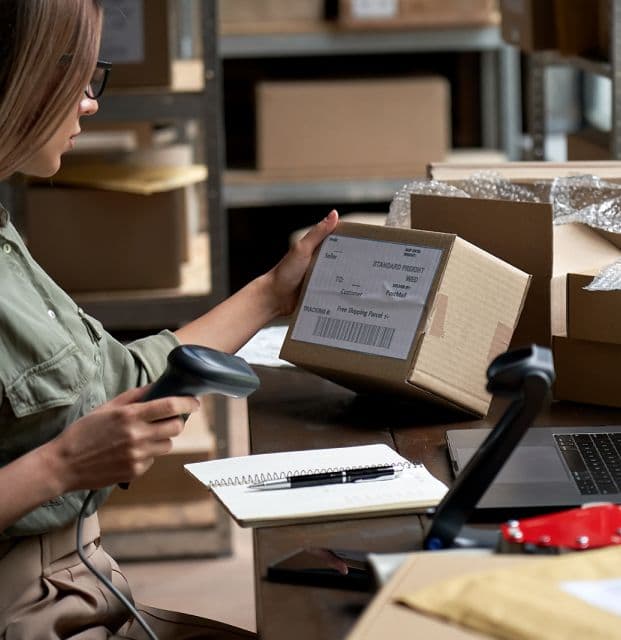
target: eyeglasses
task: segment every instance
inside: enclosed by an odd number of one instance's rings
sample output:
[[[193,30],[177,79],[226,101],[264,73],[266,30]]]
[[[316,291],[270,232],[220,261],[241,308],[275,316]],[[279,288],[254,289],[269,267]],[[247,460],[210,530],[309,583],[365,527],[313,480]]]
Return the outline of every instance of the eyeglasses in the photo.
[[[102,60],[98,60],[94,71],[90,81],[85,89],[85,93],[89,98],[94,100],[100,98],[104,91],[110,71],[112,67],[111,63]]]
[[[84,91],[86,96],[94,100],[99,98],[103,94],[112,65],[111,63],[102,60],[98,60],[93,74]],[[72,54],[64,54],[61,58],[60,63],[63,65],[69,65],[73,57]]]

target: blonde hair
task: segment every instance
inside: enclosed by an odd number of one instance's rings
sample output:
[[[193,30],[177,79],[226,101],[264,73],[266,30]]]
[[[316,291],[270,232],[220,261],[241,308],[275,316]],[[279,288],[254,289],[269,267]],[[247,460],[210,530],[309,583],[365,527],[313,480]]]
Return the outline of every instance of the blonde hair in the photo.
[[[95,66],[99,48],[102,12],[99,0],[0,0],[0,181],[12,174],[50,139],[60,124],[74,106],[80,94],[86,87]]]

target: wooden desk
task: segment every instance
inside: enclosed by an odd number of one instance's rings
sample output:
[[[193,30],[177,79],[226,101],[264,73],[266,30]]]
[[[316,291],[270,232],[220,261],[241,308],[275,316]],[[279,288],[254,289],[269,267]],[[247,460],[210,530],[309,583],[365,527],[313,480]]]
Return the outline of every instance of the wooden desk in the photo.
[[[451,478],[444,439],[445,427],[456,428],[492,426],[504,407],[500,402],[494,404],[485,420],[467,420],[463,415],[420,403],[361,397],[339,386],[297,369],[274,369],[257,367],[262,386],[249,400],[250,448],[252,453],[258,453],[384,442],[409,459],[422,461],[435,476],[450,484]],[[262,640],[295,639],[323,640],[342,639],[371,598],[371,594],[272,583],[265,580],[267,566],[300,547],[313,546],[392,552],[420,549],[425,516],[408,515],[255,529],[254,538],[257,627]],[[542,425],[603,424],[621,423],[621,410],[556,403],[537,422]]]

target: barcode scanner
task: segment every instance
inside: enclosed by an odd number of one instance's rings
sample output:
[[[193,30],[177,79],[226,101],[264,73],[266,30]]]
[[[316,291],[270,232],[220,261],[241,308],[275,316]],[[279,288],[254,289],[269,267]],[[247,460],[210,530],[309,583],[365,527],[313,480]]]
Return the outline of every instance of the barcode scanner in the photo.
[[[168,356],[166,369],[145,394],[143,402],[170,396],[200,396],[215,393],[235,398],[245,398],[259,387],[260,381],[249,365],[240,357],[197,345],[181,345],[173,349]],[[135,618],[151,640],[158,640],[156,636],[130,601],[104,576],[95,568],[85,556],[82,543],[82,535],[83,521],[89,506],[96,492],[92,490],[86,497],[79,515],[77,525],[77,551],[80,558],[91,572],[106,585]],[[126,489],[129,483],[120,483],[119,486]]]
[[[242,358],[206,347],[195,345],[182,345],[173,349],[168,356],[167,368],[146,394],[143,401],[147,401],[168,396],[199,396],[215,393],[237,398],[245,398],[259,387],[259,379],[247,363]]]
[[[181,345],[173,349],[168,356],[166,369],[152,385],[143,398],[143,402],[171,396],[200,396],[215,393],[235,398],[245,398],[259,387],[259,379],[247,363],[240,357],[198,345]],[[123,489],[129,488],[129,483],[123,482],[118,485]]]

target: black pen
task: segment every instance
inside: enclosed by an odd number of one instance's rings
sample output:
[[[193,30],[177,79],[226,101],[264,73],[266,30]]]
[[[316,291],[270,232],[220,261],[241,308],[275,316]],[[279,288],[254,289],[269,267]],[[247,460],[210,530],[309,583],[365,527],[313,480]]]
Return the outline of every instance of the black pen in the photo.
[[[396,477],[397,473],[396,469],[391,465],[379,466],[360,468],[338,471],[313,474],[307,474],[291,475],[284,479],[270,480],[248,485],[247,489],[254,490],[263,490],[282,489],[349,483],[382,479],[380,480],[390,479]]]

